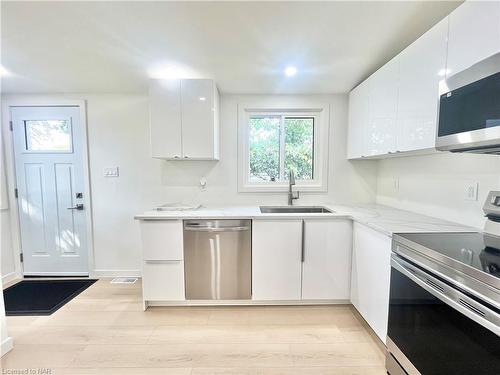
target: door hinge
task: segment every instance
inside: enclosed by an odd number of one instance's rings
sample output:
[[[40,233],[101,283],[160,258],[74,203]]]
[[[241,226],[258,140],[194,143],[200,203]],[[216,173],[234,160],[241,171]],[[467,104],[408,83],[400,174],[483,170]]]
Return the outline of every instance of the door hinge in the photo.
[[[24,259],[23,257],[23,253],[21,251],[20,256],[20,262],[22,263]]]
[[[13,121],[9,121],[9,125],[10,131],[13,131]]]
[[[16,199],[18,198],[18,190],[16,187],[14,190],[14,194]]]

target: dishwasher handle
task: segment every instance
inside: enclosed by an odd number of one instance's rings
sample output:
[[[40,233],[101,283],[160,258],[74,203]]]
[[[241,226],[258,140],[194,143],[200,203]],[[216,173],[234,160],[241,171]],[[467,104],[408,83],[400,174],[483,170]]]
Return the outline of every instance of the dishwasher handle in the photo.
[[[223,227],[211,227],[207,226],[191,225],[187,224],[189,225],[185,225],[184,230],[188,231],[205,232],[232,232],[247,231],[251,229],[247,226],[243,226]]]

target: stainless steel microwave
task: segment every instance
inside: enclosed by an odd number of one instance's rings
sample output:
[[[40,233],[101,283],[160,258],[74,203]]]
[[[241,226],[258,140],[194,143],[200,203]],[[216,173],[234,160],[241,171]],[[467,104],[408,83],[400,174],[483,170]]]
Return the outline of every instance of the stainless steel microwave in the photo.
[[[445,80],[440,91],[438,125],[436,143],[436,149],[444,151],[481,153],[500,154],[500,52]]]

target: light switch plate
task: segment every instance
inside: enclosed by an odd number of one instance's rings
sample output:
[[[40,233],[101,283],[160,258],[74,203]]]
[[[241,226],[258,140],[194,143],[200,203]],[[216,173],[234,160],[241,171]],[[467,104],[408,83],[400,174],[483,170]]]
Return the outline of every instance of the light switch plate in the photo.
[[[478,193],[479,183],[475,181],[466,181],[464,187],[464,200],[471,201],[477,201],[478,199]]]
[[[118,177],[119,175],[119,168],[117,167],[107,167],[109,168],[104,168],[104,177]]]

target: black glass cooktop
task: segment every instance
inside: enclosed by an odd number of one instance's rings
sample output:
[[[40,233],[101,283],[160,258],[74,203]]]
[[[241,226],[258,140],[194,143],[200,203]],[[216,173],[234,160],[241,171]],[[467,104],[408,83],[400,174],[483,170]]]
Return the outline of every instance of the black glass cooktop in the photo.
[[[474,233],[427,233],[397,234],[399,236],[453,259],[459,262],[494,276],[500,279],[500,237],[473,232]]]

